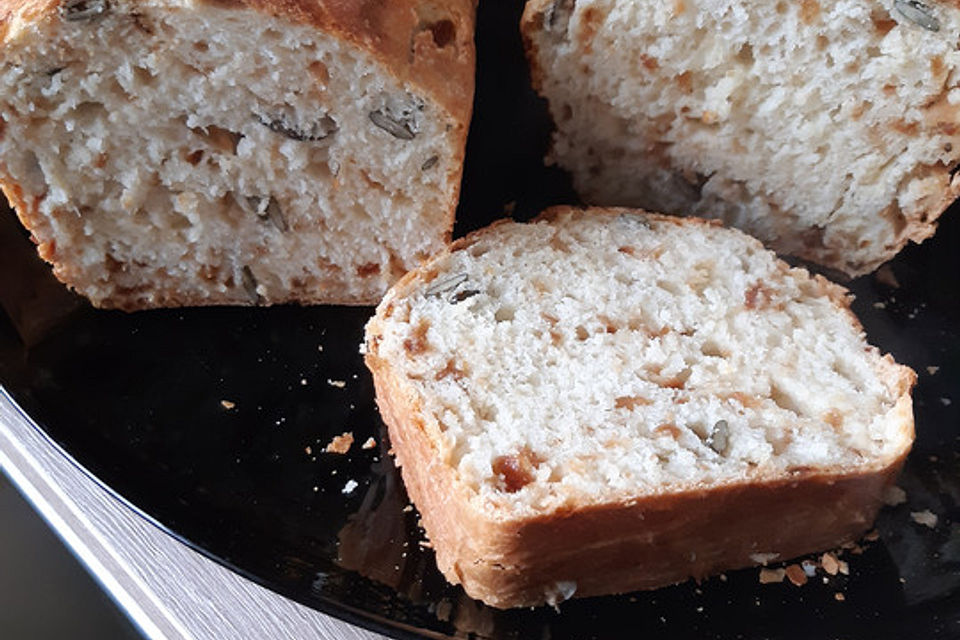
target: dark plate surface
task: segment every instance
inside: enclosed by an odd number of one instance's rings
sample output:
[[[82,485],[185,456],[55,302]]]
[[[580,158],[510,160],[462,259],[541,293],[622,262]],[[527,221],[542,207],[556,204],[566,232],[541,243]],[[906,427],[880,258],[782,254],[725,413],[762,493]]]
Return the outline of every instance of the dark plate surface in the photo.
[[[919,383],[914,393],[918,439],[900,482],[909,502],[883,510],[877,525],[878,537],[839,554],[849,565],[849,575],[828,576],[822,569],[805,585],[759,584],[756,568],[648,593],[570,601],[560,607],[502,612],[482,606],[446,584],[435,567],[391,461],[369,378],[357,349],[370,308],[185,309],[128,314],[92,310],[37,280],[35,263],[14,257],[28,243],[15,228],[0,249],[0,290],[11,321],[0,315],[0,382],[64,452],[159,525],[215,559],[269,587],[306,604],[397,637],[562,638],[808,638],[960,638],[960,330],[960,211],[951,211],[934,239],[904,251],[880,277],[870,276],[848,283],[858,296],[854,306],[872,342],[919,372]],[[516,30],[521,2],[480,3],[478,94],[456,236],[484,225],[512,207],[517,218],[527,218],[547,204],[574,200],[564,176],[541,165],[548,134],[543,108],[528,89]],[[346,455],[323,452],[327,442],[342,432],[352,432],[355,444]],[[939,518],[933,529],[914,522],[910,513],[928,510]],[[377,446],[360,447],[371,436]]]

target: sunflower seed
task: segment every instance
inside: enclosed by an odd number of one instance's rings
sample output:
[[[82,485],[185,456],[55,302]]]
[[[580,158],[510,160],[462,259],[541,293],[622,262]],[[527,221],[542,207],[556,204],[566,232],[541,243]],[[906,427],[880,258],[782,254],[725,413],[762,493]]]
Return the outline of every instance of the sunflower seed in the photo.
[[[285,232],[288,230],[288,226],[279,204],[275,198],[271,196],[269,199],[266,209],[266,218],[271,221],[276,228],[281,232]]]
[[[242,269],[241,274],[243,287],[251,303],[251,304],[258,305],[262,303],[262,298],[258,291],[258,283],[250,267],[245,265]]]
[[[253,214],[264,220],[268,220],[280,231],[284,232],[288,230],[288,225],[278,201],[272,196],[239,196],[234,192],[233,197],[235,201],[245,212]]]
[[[427,288],[425,292],[425,296],[438,296],[455,291],[457,287],[466,282],[468,278],[466,274],[461,273],[449,276],[432,282]]]
[[[729,430],[728,423],[724,420],[720,420],[715,423],[713,431],[708,437],[705,442],[710,448],[720,455],[724,455],[729,443]]]
[[[917,0],[895,0],[894,5],[895,9],[905,18],[923,28],[930,31],[936,32],[940,30],[940,21],[936,17],[932,15],[932,9],[921,2]]]
[[[337,132],[339,127],[333,118],[326,114],[306,127],[295,122],[294,118],[284,113],[269,115],[264,115],[253,112],[253,114],[260,124],[275,132],[297,141],[315,141],[322,140]]]
[[[374,125],[396,138],[403,140],[413,140],[420,130],[419,114],[424,108],[424,103],[418,98],[407,93],[404,99],[391,98],[385,98],[383,106],[370,112],[368,117]]]
[[[58,12],[61,18],[66,21],[77,22],[97,19],[106,14],[109,10],[109,5],[107,0],[67,0],[59,6]]]
[[[438,156],[434,155],[425,160],[421,166],[421,170],[424,171],[428,170],[432,168],[437,164],[439,160]]]
[[[412,129],[410,121],[396,119],[388,115],[382,110],[376,110],[369,113],[369,118],[373,124],[396,138],[404,140],[413,140],[416,134]]]

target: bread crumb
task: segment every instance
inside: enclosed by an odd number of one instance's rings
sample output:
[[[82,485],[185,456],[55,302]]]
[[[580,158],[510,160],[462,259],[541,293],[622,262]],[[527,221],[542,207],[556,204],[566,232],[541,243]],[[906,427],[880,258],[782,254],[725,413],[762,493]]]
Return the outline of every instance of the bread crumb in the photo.
[[[785,570],[782,568],[771,569],[767,568],[760,568],[759,579],[760,584],[779,583],[783,581],[786,574]]]
[[[801,566],[796,564],[792,564],[785,568],[785,573],[788,580],[796,586],[802,586],[806,583],[808,579],[806,574]]]
[[[940,397],[940,402],[945,406],[949,406],[952,404],[952,400],[950,398],[944,397]]]
[[[312,453],[312,449],[310,445],[306,446],[304,450],[307,455],[311,455]]]
[[[845,597],[843,593],[837,591],[834,595],[835,600],[841,602],[845,601]]]
[[[846,561],[840,560],[838,562],[838,569],[840,574],[845,575],[849,575],[849,565]]]
[[[931,528],[935,528],[938,522],[938,517],[928,509],[920,512],[911,512],[910,515],[911,519],[918,524]]]
[[[327,384],[336,388],[345,388],[347,382],[343,380],[335,380],[328,378],[327,380]]]
[[[413,510],[413,508],[412,504],[408,504],[401,510],[405,513],[407,513]]]
[[[879,301],[872,304],[873,307],[877,309],[885,309],[887,304],[881,301]]]
[[[323,352],[324,348],[322,344],[318,344],[317,348],[318,352]]]
[[[369,437],[360,447],[365,450],[374,448],[376,446],[376,442],[373,437]]]
[[[307,386],[308,382],[306,378],[301,378],[300,382],[301,386]]]
[[[324,452],[331,453],[344,454],[348,452],[353,444],[354,438],[352,432],[349,431],[334,437],[327,445]]]
[[[225,409],[230,410],[234,409],[237,405],[235,403],[229,400],[223,400],[220,401],[221,406]]]
[[[905,503],[907,500],[906,492],[900,487],[895,485],[891,485],[885,490],[884,499],[885,504],[889,506],[896,506]]]
[[[927,366],[926,369],[929,375],[934,375],[939,371],[940,367],[938,366]]]
[[[839,568],[839,562],[835,554],[831,552],[827,552],[822,555],[820,560],[822,568],[828,575],[833,576],[837,575]]]
[[[345,484],[341,491],[343,494],[347,494],[352,493],[359,484],[354,480],[350,478]]]

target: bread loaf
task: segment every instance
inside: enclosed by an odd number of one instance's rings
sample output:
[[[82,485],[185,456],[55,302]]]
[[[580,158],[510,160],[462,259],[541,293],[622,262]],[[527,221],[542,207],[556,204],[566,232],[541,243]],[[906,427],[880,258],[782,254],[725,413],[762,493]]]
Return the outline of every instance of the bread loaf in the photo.
[[[783,560],[851,540],[869,527],[913,440],[912,371],[869,347],[843,288],[782,262],[747,235],[703,221],[612,209],[584,211],[556,207],[531,224],[502,222],[463,238],[390,289],[366,329],[366,360],[408,493],[419,510],[442,573],[472,596],[499,608],[554,603],[567,598],[653,588],[774,559]]]
[[[960,52],[960,10],[955,3],[906,0],[869,0],[747,2],[743,0],[529,0],[521,24],[536,88],[547,98],[557,128],[550,159],[569,170],[584,201],[594,204],[639,206],[666,212],[719,218],[751,233],[779,252],[799,256],[853,275],[869,272],[897,253],[909,241],[919,242],[933,234],[936,219],[958,194],[960,183],[953,173],[960,161]]]
[[[58,277],[99,306],[129,309],[180,305],[306,303],[374,304],[395,279],[449,241],[473,96],[473,0],[380,2],[318,0],[213,2],[181,0],[1,0],[0,5],[0,183]]]

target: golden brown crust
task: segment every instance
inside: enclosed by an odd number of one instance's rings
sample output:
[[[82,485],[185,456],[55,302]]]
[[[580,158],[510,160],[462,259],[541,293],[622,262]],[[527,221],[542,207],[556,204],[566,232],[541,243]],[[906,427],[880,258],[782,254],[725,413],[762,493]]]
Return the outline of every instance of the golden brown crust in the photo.
[[[886,457],[852,468],[808,470],[777,476],[759,474],[706,488],[662,491],[658,494],[618,498],[611,496],[604,502],[587,503],[577,496],[544,512],[525,517],[512,517],[490,505],[481,505],[478,495],[458,480],[457,472],[441,456],[442,425],[421,409],[419,398],[401,372],[377,353],[384,315],[450,252],[468,247],[490,228],[468,235],[416,271],[408,273],[385,297],[367,328],[366,363],[373,375],[377,399],[409,495],[419,509],[437,555],[438,566],[450,582],[462,584],[468,595],[497,607],[531,606],[566,597],[575,582],[577,597],[655,588],[759,563],[760,554],[775,554],[780,561],[854,540],[870,526],[882,504],[883,491],[894,482],[913,441],[912,387],[917,376],[910,369],[884,357],[885,375],[899,399],[883,418],[897,434],[898,446]],[[845,289],[818,277],[810,283],[848,314],[850,298]],[[713,221],[646,214],[657,221],[681,225],[716,225]],[[554,207],[542,213],[536,220],[545,222],[570,211],[570,207]],[[625,209],[590,209],[581,215],[620,215]]]

